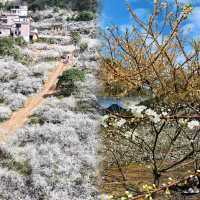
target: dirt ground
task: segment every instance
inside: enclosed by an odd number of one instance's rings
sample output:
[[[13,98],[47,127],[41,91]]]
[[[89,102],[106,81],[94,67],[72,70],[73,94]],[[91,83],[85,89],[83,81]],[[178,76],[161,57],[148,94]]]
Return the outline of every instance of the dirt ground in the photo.
[[[149,165],[145,166],[141,164],[131,164],[127,169],[126,175],[128,176],[126,184],[129,185],[129,190],[132,190],[134,194],[142,192],[143,185],[147,184],[149,185],[153,184],[153,178],[150,170],[148,166]],[[119,168],[112,167],[102,172],[102,174],[100,184],[100,189],[101,193],[111,194],[115,197],[119,197],[124,194],[126,190],[123,184],[122,177],[118,169]],[[180,167],[177,171],[177,169],[164,174],[163,175],[161,179],[161,184],[164,183],[168,183],[170,178],[174,179],[172,181],[178,180],[193,173],[191,165],[189,166]],[[167,197],[158,195],[153,199],[160,200],[200,200],[200,195],[198,195],[186,196],[179,193],[171,193],[174,194],[170,197]]]

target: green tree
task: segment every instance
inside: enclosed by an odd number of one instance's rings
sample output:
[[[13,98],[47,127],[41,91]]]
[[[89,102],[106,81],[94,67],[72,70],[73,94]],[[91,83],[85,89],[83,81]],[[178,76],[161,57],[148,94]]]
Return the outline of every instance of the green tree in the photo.
[[[95,14],[89,11],[83,11],[81,12],[80,12],[76,18],[76,21],[88,21],[93,20],[95,16],[93,15]]]
[[[88,47],[88,44],[84,42],[80,44],[80,52],[84,52]]]
[[[73,42],[76,47],[79,42],[80,42],[81,38],[80,33],[76,31],[72,31],[74,32],[71,32],[70,37],[71,35],[72,42]]]
[[[58,79],[57,85],[57,89],[61,90],[60,91],[60,94],[66,96],[70,96],[77,88],[75,84],[76,81],[84,81],[85,77],[85,75],[83,71],[78,69],[72,69],[65,71]]]

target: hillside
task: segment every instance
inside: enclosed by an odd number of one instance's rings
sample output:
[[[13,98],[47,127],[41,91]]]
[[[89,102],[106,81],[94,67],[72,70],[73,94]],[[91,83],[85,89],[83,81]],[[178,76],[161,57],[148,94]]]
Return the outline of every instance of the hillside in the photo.
[[[86,10],[93,11],[95,12],[97,7],[98,0],[62,0],[22,0],[22,2],[28,3],[29,9],[34,11],[37,10],[43,10],[48,7],[57,7],[69,9],[80,11]],[[20,1],[16,0],[14,1],[9,1],[9,4],[17,3]]]
[[[99,115],[96,110],[97,99],[96,92],[98,88],[98,84],[95,77],[97,73],[97,51],[98,41],[96,37],[97,24],[95,19],[87,21],[75,20],[72,17],[78,15],[79,12],[66,9],[58,9],[50,8],[43,11],[34,12],[34,18],[38,17],[32,24],[32,29],[37,28],[39,35],[39,39],[33,43],[23,44],[14,41],[9,38],[3,38],[2,43],[6,49],[1,46],[0,57],[0,126],[1,135],[0,144],[0,200],[8,199],[13,200],[19,199],[42,200],[91,200],[95,199],[98,192],[96,186],[96,172],[98,165],[99,150],[101,142],[99,136]],[[60,91],[54,78],[57,74],[55,71],[65,64],[68,56],[72,57],[73,63],[68,63],[71,70],[66,70],[64,74],[71,72],[72,76],[71,80],[66,80],[65,88]],[[78,72],[84,75],[84,80],[73,80],[73,72]],[[53,80],[53,86],[48,84],[48,88],[52,89],[53,93],[48,93],[45,86],[49,81]],[[57,30],[51,28],[58,24],[61,28]],[[17,125],[23,121],[20,127],[13,127]],[[39,95],[45,90],[45,95]],[[24,114],[19,117],[19,113]]]

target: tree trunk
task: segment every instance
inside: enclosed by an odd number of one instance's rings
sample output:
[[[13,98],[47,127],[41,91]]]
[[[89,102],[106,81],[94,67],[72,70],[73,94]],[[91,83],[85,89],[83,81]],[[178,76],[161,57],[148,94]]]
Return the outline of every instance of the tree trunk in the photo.
[[[156,167],[153,171],[154,180],[154,184],[157,186],[159,186],[160,182],[160,176],[161,176]]]

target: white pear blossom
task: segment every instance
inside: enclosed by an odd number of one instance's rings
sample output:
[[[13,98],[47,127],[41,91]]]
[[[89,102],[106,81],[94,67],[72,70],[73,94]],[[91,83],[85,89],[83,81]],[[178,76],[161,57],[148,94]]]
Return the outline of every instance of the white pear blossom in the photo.
[[[117,121],[116,125],[119,127],[122,127],[126,122],[126,120],[122,118],[118,121]]]
[[[1,68],[0,75],[0,99],[13,110],[17,110],[18,108],[22,107],[26,99],[26,96],[30,95],[37,92],[42,86],[43,85],[44,77],[47,73],[49,69],[50,68],[46,67],[50,65],[42,65],[26,66],[19,63],[11,59],[9,59],[3,58],[5,59],[0,59],[0,64]],[[52,66],[55,67],[55,65]]]
[[[109,115],[103,115],[101,118],[101,125],[106,128],[108,126],[106,122],[107,119],[109,119]]]
[[[195,120],[188,122],[188,125],[187,125],[189,129],[193,129],[200,126],[200,125],[199,121]]]
[[[124,135],[126,138],[130,138],[132,136],[132,132],[130,131],[126,131],[124,134]]]
[[[142,112],[144,112],[144,110],[148,107],[144,106],[133,105],[135,104],[127,106],[127,108],[131,110],[131,111],[135,117],[142,118],[143,116]]]
[[[151,109],[147,109],[145,112],[146,116],[147,114],[153,122],[157,123],[161,121],[160,116],[160,115],[156,113],[156,112]]]
[[[7,120],[5,119],[9,119],[9,117],[10,117],[12,113],[11,109],[7,106],[0,106],[0,121]]]
[[[23,107],[24,104],[27,98],[27,97],[19,93],[13,93],[8,95],[6,95],[4,100],[6,104],[10,106],[11,110],[14,111],[22,107]]]
[[[162,114],[165,118],[168,114],[167,112],[162,112]]]

